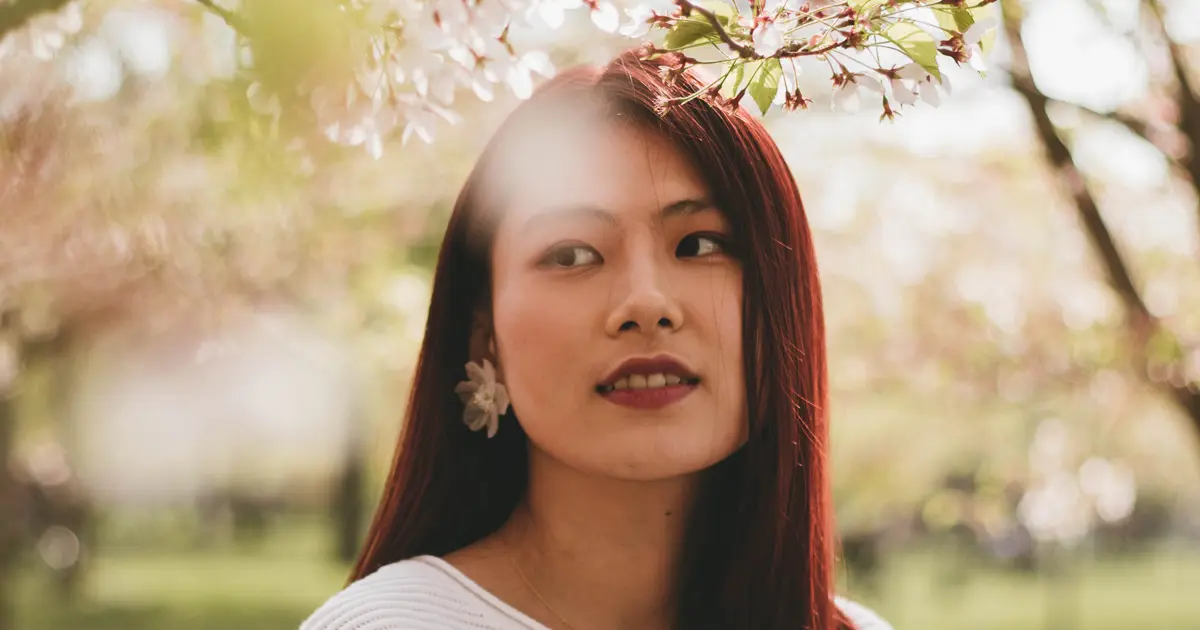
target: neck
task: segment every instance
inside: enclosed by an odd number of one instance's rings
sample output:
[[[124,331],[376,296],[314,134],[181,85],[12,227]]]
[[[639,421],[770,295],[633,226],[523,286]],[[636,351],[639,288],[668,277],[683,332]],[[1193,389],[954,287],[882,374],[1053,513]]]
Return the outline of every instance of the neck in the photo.
[[[531,448],[528,492],[503,532],[512,549],[514,561],[549,607],[577,630],[613,628],[657,629],[670,627],[673,615],[671,596],[676,575],[675,568],[696,483],[694,476],[648,482],[619,480],[576,471]]]

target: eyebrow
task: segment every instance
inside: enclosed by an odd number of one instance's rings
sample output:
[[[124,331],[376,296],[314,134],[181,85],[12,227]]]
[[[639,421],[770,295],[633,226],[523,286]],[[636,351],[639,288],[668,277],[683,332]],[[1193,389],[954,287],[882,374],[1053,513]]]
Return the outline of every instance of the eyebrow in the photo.
[[[584,217],[595,218],[615,227],[618,223],[617,215],[609,210],[599,207],[586,205],[564,207],[554,208],[535,213],[526,220],[524,226],[527,229],[536,224],[544,221]],[[661,208],[659,214],[661,219],[693,215],[708,211],[717,211],[717,205],[707,198],[696,198],[676,201]]]

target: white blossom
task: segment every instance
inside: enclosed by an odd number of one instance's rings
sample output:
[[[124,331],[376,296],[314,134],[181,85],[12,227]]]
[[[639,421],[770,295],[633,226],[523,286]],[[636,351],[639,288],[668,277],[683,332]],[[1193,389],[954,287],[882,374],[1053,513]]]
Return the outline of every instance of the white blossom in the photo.
[[[981,43],[982,39],[995,25],[995,20],[992,18],[986,18],[973,24],[963,35],[963,42],[970,47],[971,54],[968,60],[970,67],[978,72],[983,73],[987,71],[988,67],[982,50]]]
[[[916,82],[924,81],[932,75],[921,65],[914,62],[901,68],[897,73],[899,77],[905,79]]]
[[[784,39],[783,32],[774,21],[766,21],[758,26],[752,33],[752,38],[755,52],[762,57],[769,57],[777,53],[784,44]]]
[[[620,24],[620,15],[617,8],[613,3],[605,1],[600,1],[591,11],[591,20],[597,27],[606,32],[611,33],[617,32]]]
[[[894,101],[901,105],[912,105],[916,103],[917,97],[917,93],[912,88],[908,87],[902,79],[898,78],[893,78],[889,81]]]
[[[620,27],[620,33],[627,37],[640,39],[649,34],[651,27],[650,20],[656,16],[667,16],[673,14],[676,5],[670,0],[650,0],[637,3],[624,11],[629,19],[626,24]]]
[[[471,431],[478,431],[487,428],[487,437],[492,438],[498,431],[499,417],[507,412],[509,401],[507,390],[503,384],[497,382],[495,370],[489,360],[484,359],[481,366],[473,361],[465,365],[469,380],[461,382],[454,389],[465,406],[463,420]]]
[[[858,94],[859,84],[852,80],[848,80],[837,88],[834,91],[831,103],[832,107],[835,111],[842,111],[852,113],[857,112],[859,108],[859,98]]]
[[[881,82],[874,77],[866,75],[855,75],[852,79],[862,87],[872,91],[881,96],[885,94],[885,91]]]
[[[799,78],[801,74],[801,69],[794,59],[785,59],[781,60],[782,74],[780,84],[773,103],[778,105],[785,102],[787,94],[791,92],[799,89]]]

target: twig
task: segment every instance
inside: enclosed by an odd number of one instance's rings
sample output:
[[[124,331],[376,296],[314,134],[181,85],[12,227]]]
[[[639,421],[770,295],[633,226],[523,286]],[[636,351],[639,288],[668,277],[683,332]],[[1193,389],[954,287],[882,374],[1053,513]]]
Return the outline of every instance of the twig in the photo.
[[[683,7],[688,11],[693,11],[701,14],[707,19],[720,39],[728,46],[742,57],[751,58],[758,56],[752,49],[744,45],[735,42],[721,24],[717,15],[712,11],[697,5],[687,0],[677,0],[679,6]]]
[[[247,35],[248,31],[243,21],[235,14],[217,5],[211,0],[195,0],[201,5],[211,12],[219,17],[231,28],[235,31],[243,35]]]

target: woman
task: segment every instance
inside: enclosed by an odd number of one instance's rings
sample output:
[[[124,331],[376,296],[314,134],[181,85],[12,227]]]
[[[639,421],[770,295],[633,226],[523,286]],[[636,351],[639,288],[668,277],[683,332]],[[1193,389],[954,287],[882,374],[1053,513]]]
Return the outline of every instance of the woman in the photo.
[[[699,99],[664,107],[666,101],[704,89],[697,77],[668,71],[675,59],[645,60],[631,51],[605,67],[563,72],[517,109],[489,144],[458,198],[438,260],[427,327],[405,426],[384,495],[349,587],[312,614],[302,630],[399,629],[813,629],[889,627],[870,612],[832,596],[834,535],[828,491],[826,365],[821,298],[811,237],[795,181],[763,126],[737,105],[718,107]]]

